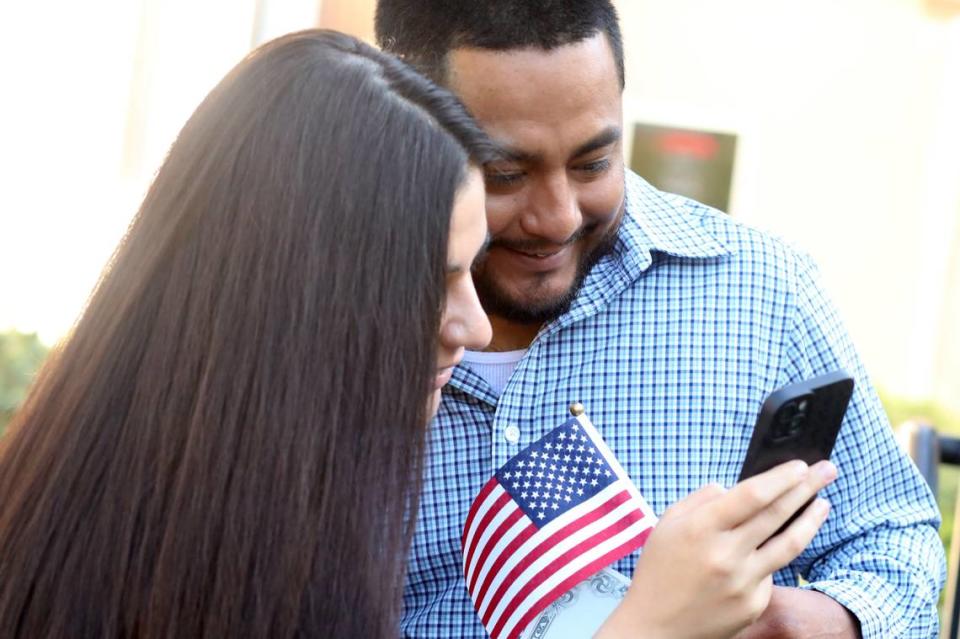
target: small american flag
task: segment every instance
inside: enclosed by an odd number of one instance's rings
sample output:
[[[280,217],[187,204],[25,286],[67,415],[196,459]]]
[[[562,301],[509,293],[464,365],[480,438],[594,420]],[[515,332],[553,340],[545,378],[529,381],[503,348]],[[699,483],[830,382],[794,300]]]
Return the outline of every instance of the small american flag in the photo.
[[[642,547],[657,519],[590,421],[582,414],[564,423],[508,461],[485,485],[474,500],[465,523],[462,539],[464,577],[479,617],[493,639],[515,639],[538,614],[569,589],[611,563]]]

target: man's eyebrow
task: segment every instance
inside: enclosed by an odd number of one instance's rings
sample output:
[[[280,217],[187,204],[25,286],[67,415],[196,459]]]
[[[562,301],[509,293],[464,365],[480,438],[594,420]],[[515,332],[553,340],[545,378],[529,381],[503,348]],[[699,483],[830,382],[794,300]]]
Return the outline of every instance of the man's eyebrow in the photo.
[[[494,161],[500,160],[504,161],[522,163],[536,163],[541,159],[541,155],[536,153],[531,153],[505,145],[497,145],[498,156]]]
[[[622,132],[619,126],[610,126],[602,131],[586,142],[580,145],[573,153],[571,157],[576,158],[585,155],[619,141],[622,136]]]
[[[577,158],[619,141],[623,135],[620,126],[610,126],[600,132],[589,140],[577,147],[571,155],[571,158]],[[529,152],[505,145],[498,145],[498,151],[501,159],[512,162],[534,164],[539,162],[542,158],[541,154]]]

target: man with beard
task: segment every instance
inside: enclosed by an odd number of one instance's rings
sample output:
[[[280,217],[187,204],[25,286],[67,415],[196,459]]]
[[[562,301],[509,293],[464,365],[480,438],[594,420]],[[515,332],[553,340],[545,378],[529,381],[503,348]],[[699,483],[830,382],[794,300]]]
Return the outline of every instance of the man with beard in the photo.
[[[622,44],[615,11],[608,1],[509,0],[478,2],[379,0],[376,33],[381,44],[455,92],[504,150],[504,159],[486,167],[489,250],[474,272],[476,285],[495,332],[488,351],[466,354],[446,389],[432,429],[417,532],[411,551],[402,630],[410,637],[484,637],[461,577],[460,531],[474,495],[498,467],[565,419],[568,404],[579,400],[656,513],[708,482],[735,483],[761,402],[776,387],[842,367],[856,378],[856,389],[833,454],[841,476],[825,493],[833,512],[811,545],[788,567],[774,574],[775,588],[766,612],[741,637],[930,637],[936,635],[938,594],[943,582],[944,557],[937,533],[939,514],[926,484],[896,445],[879,401],[808,257],[697,202],[658,191],[623,166],[621,95],[624,83]],[[613,567],[630,576],[637,557],[618,561]],[[798,588],[798,575],[810,583]]]

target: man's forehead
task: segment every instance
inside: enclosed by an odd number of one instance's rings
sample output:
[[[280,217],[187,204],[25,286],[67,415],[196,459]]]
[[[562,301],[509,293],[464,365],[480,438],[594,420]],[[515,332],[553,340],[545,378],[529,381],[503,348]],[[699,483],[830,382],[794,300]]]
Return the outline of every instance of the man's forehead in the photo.
[[[457,93],[470,94],[486,91],[493,91],[506,86],[517,88],[528,86],[531,79],[560,75],[556,79],[562,84],[613,81],[613,91],[619,92],[619,79],[613,52],[605,33],[599,32],[589,38],[549,49],[534,46],[512,49],[498,50],[465,46],[452,49],[447,56],[446,64],[448,85]]]
[[[459,95],[470,111],[496,140],[511,150],[536,155],[571,155],[575,149],[589,142],[598,134],[621,127],[621,92],[614,58],[604,35],[549,50],[530,48],[501,51],[464,48],[454,50],[448,62],[449,87]]]

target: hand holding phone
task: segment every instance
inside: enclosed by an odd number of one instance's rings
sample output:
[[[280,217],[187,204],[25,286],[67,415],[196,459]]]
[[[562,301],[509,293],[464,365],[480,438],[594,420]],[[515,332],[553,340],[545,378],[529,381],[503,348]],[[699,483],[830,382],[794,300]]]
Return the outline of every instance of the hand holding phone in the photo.
[[[798,458],[810,465],[829,458],[840,429],[854,386],[854,380],[841,369],[806,381],[788,385],[775,391],[768,396],[761,408],[738,482],[788,461]],[[799,511],[784,524],[782,530],[799,515]]]
[[[809,469],[796,462],[779,466],[725,490],[717,484],[708,484],[667,509],[652,532],[637,563],[631,585],[624,598],[595,635],[596,639],[635,637],[642,627],[644,636],[667,637],[730,637],[757,619],[767,607],[772,590],[772,574],[795,559],[814,537],[828,514],[828,504],[820,499],[779,536],[768,539],[783,520],[783,513],[795,511],[836,477],[835,468],[825,461]]]

